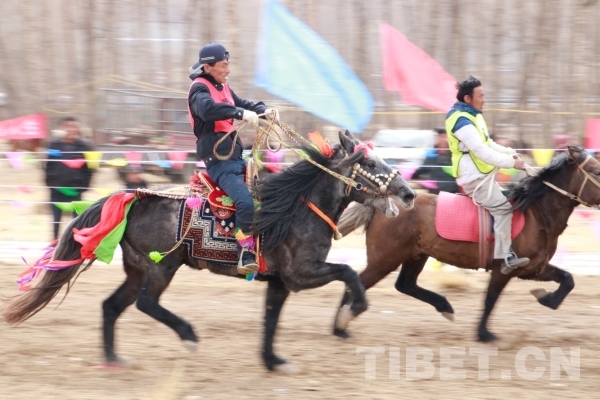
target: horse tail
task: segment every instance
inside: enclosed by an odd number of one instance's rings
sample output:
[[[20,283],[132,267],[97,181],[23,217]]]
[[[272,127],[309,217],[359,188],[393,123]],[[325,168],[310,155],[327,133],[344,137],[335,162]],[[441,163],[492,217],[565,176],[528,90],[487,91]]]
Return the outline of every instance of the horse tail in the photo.
[[[75,281],[71,282],[81,268],[84,260],[64,269],[56,270],[45,270],[36,286],[23,294],[10,298],[5,304],[2,310],[2,314],[6,322],[13,324],[24,322],[42,310],[58,293],[63,286],[67,284],[65,298]],[[100,220],[102,208],[108,197],[96,202],[82,213],[68,225],[53,252],[52,260],[80,260],[81,244],[74,240],[73,228],[81,229],[95,226]],[[94,260],[89,260],[81,271],[82,272],[90,268]]]
[[[372,220],[375,210],[374,208],[357,203],[346,209],[339,220],[338,227],[339,232],[344,236],[352,232],[363,225],[365,231],[366,231],[371,220]]]

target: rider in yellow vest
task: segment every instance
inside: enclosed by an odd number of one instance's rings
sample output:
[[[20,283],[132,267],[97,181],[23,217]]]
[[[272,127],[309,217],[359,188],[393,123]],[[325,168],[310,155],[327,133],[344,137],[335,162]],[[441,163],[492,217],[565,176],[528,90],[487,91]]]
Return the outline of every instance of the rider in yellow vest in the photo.
[[[526,266],[531,261],[527,258],[518,258],[511,248],[512,242],[511,237],[512,207],[502,192],[500,187],[489,174],[496,168],[514,168],[524,170],[525,164],[513,149],[499,145],[489,138],[489,133],[482,112],[485,101],[484,91],[481,82],[470,75],[467,80],[457,84],[457,101],[447,114],[446,123],[449,145],[452,155],[452,171],[458,185],[479,204],[485,207],[494,218],[495,244],[494,258],[502,260],[501,267],[501,272],[507,274],[519,267]]]

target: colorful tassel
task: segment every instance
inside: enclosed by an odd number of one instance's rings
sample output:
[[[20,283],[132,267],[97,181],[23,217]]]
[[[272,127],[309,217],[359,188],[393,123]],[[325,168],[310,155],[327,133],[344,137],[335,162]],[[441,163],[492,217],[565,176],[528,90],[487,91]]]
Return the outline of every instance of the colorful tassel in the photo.
[[[309,138],[321,153],[327,157],[331,157],[333,153],[333,150],[330,145],[329,145],[318,131],[316,131],[307,134]]]
[[[354,152],[357,152],[363,149],[365,157],[369,157],[370,151],[374,149],[374,147],[373,142],[369,141],[368,141],[357,144],[354,149]]]
[[[249,281],[250,281],[254,280],[257,275],[257,273],[248,273],[246,276],[246,280]]]
[[[153,251],[149,253],[150,260],[151,259],[156,263],[160,263],[164,257],[160,252],[156,251]]]
[[[203,203],[203,199],[198,197],[191,197],[186,199],[186,206],[193,210],[197,209],[201,207]]]

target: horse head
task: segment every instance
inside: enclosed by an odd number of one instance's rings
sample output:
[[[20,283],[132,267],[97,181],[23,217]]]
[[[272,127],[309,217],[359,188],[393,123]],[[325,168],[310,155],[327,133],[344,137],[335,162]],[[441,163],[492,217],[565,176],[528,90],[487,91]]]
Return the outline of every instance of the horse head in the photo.
[[[340,146],[333,156],[341,158],[338,165],[347,171],[344,175],[358,183],[353,189],[349,185],[346,193],[352,201],[376,208],[388,217],[396,217],[399,213],[398,208],[392,200],[396,200],[406,210],[411,209],[414,205],[416,194],[402,177],[399,172],[388,165],[373,151],[372,143],[358,141],[347,129],[344,133],[339,132]]]
[[[587,152],[583,147],[575,145],[567,146],[567,153],[570,160],[576,164],[580,173],[578,179],[570,178],[569,192],[575,194],[579,202],[590,207],[599,208],[600,200],[600,162],[590,155]]]

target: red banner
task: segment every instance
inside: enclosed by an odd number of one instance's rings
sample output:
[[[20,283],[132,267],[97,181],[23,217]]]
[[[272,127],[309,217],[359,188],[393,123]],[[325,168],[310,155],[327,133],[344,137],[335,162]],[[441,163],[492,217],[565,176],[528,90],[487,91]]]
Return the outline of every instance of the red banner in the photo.
[[[600,119],[590,119],[592,118],[586,120],[585,135],[585,141],[584,141],[586,149],[600,149]]]
[[[447,112],[456,100],[457,89],[455,88],[456,80],[434,59],[421,49],[409,41],[401,32],[386,24],[380,24],[380,32],[383,60],[383,79],[386,90],[399,92],[404,103],[417,106],[436,111]]]
[[[15,140],[38,139],[47,138],[48,124],[47,116],[44,114],[33,114],[8,120],[0,121],[0,139]]]

